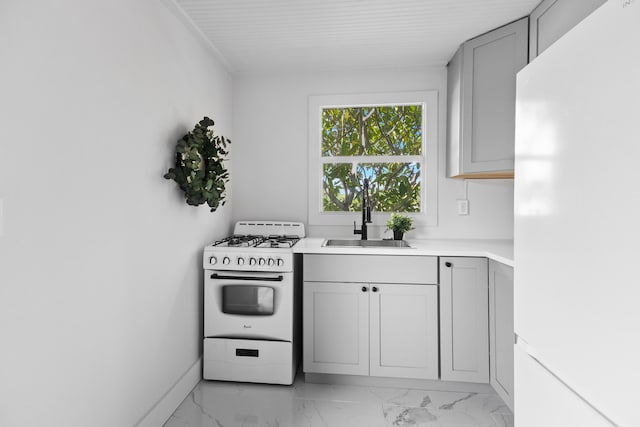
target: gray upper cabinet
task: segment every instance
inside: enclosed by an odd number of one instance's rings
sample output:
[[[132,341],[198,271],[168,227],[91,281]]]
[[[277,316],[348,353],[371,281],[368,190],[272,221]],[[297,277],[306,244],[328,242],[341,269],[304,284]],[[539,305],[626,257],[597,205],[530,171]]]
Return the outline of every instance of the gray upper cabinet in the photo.
[[[524,18],[465,42],[460,48],[448,65],[448,172],[448,177],[503,178],[513,178],[514,157],[516,73],[527,64],[528,40],[528,18]]]
[[[531,61],[567,32],[600,6],[606,2],[606,0],[544,0],[533,10],[530,16],[530,39],[529,60]]]

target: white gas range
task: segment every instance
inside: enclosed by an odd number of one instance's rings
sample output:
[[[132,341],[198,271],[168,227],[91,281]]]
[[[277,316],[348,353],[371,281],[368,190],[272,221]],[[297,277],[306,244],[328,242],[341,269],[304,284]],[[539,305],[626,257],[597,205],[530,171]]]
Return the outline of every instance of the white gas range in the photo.
[[[299,255],[295,255],[292,248],[305,234],[304,225],[300,223],[276,221],[238,221],[235,226],[233,235],[207,246],[203,253],[204,279],[204,320],[203,375],[205,379],[217,380],[293,384],[298,357],[300,323],[299,319],[301,288],[301,270],[298,266]]]

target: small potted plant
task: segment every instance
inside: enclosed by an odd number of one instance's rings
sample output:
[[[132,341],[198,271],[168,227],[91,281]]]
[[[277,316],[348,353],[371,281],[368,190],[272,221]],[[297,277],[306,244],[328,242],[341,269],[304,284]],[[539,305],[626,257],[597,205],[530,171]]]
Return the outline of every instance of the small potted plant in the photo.
[[[388,229],[393,231],[394,236],[394,240],[402,240],[404,233],[412,229],[413,221],[411,217],[404,215],[396,213],[392,213],[389,219],[386,224]]]

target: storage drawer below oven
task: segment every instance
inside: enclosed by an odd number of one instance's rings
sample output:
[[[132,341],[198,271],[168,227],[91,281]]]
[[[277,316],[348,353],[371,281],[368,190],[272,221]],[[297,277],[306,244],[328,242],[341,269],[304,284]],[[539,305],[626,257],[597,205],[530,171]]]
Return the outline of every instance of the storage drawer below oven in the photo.
[[[287,342],[217,338],[205,338],[203,349],[203,379],[214,380],[282,384],[289,385],[293,383],[296,369],[292,342]]]

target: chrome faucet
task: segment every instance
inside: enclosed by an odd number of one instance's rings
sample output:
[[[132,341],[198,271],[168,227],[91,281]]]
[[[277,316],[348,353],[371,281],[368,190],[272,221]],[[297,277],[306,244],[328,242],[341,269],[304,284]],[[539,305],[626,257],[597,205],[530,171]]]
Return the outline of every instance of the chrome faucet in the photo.
[[[362,193],[362,224],[360,230],[356,229],[356,221],[354,221],[354,229],[353,234],[357,235],[361,235],[361,240],[367,240],[367,224],[372,223],[371,218],[371,203],[369,193],[369,181],[366,177],[363,182]]]

